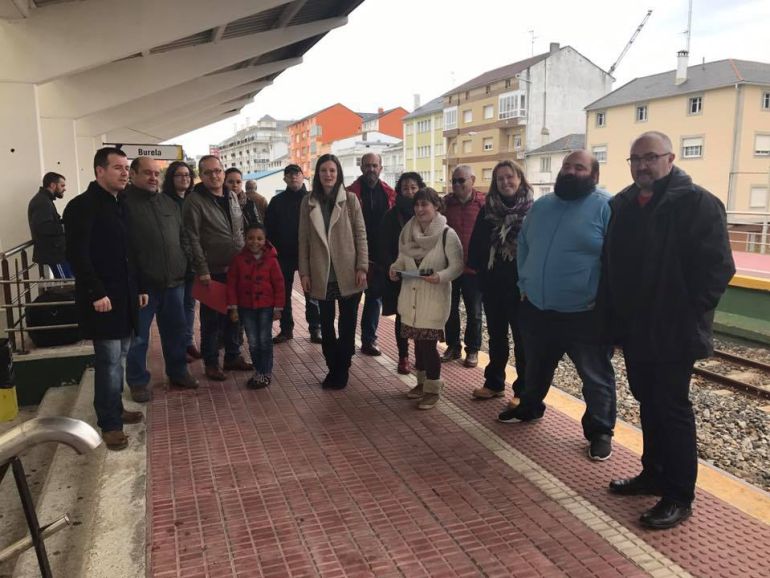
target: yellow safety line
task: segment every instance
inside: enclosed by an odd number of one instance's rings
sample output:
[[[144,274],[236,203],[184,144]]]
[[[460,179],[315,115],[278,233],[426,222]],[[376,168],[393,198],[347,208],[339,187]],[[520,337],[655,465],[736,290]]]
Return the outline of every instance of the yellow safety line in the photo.
[[[766,291],[770,292],[770,279],[767,279],[740,274],[736,274],[732,279],[729,284],[731,286],[749,289]]]

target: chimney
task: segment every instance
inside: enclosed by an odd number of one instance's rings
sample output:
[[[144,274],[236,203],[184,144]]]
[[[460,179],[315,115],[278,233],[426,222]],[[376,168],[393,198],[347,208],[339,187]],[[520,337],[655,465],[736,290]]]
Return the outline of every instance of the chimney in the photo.
[[[677,53],[677,68],[675,82],[677,86],[682,84],[687,81],[687,76],[688,58],[689,54],[687,50],[682,50]]]
[[[384,110],[382,107],[379,107],[378,109],[378,113],[379,115],[383,114]]]
[[[413,110],[415,110],[420,107],[420,100],[421,102],[420,95],[418,94],[414,94],[414,100],[413,102],[414,106]]]
[[[555,42],[551,42],[549,48],[549,53],[552,55],[559,51],[560,47],[560,44]]]

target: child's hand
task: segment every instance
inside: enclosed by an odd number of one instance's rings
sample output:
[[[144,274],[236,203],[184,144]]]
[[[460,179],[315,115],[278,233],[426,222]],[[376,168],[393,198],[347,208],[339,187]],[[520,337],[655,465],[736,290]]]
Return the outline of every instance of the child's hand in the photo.
[[[273,316],[273,320],[280,320],[281,318],[282,310],[278,309],[274,309]]]
[[[229,312],[229,317],[231,321],[235,323],[239,321],[239,317],[237,309],[231,309]]]

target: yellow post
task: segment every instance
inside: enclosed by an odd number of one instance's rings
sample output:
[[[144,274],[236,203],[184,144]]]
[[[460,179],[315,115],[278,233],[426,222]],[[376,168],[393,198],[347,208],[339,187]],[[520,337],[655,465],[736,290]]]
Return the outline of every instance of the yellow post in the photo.
[[[9,421],[14,419],[18,414],[18,404],[15,387],[9,388],[0,388],[0,421]]]

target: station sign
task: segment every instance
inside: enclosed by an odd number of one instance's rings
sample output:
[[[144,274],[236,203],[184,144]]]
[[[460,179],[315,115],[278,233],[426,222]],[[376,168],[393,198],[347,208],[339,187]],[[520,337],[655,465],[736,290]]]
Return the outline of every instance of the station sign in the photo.
[[[182,145],[138,144],[112,143],[104,143],[104,146],[117,148],[125,153],[128,158],[133,159],[140,157],[147,157],[159,160],[167,160],[172,161],[184,159]]]

